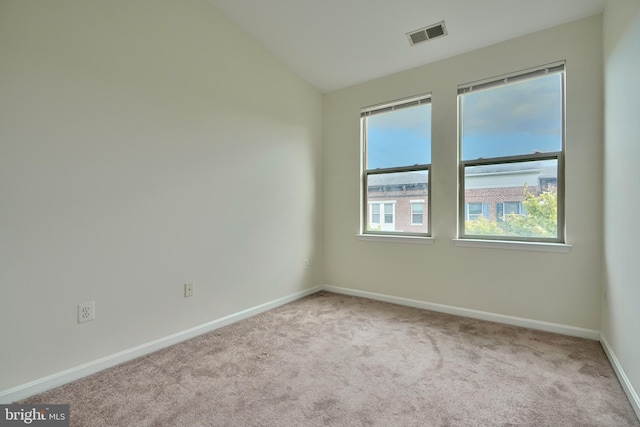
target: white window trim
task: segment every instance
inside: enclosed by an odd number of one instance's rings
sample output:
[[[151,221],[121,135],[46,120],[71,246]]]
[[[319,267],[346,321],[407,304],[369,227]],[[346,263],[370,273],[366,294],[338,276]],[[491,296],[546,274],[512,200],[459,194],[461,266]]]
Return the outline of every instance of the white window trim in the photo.
[[[388,243],[398,243],[421,244],[432,245],[436,239],[432,237],[423,236],[401,235],[395,234],[391,235],[375,234],[356,234],[356,237],[361,241],[385,242]]]
[[[558,237],[552,241],[539,241],[526,239],[502,241],[496,240],[483,240],[476,237],[463,235],[464,223],[468,220],[466,212],[462,213],[458,212],[458,238],[453,241],[468,242],[472,240],[479,242],[502,242],[518,244],[524,247],[531,245],[535,247],[572,247],[566,244],[566,235],[560,235],[565,226],[565,201],[566,195],[565,191],[564,160],[566,149],[565,133],[566,129],[566,61],[562,61],[546,65],[505,75],[465,84],[458,86],[458,107],[459,135],[458,140],[460,157],[458,161],[459,173],[459,206],[465,205],[465,176],[464,171],[467,166],[473,166],[480,160],[500,160],[500,158],[493,158],[462,161],[462,147],[461,132],[462,126],[461,97],[474,90],[482,90],[501,86],[510,82],[518,81],[545,75],[550,72],[563,74],[561,87],[562,91],[562,146],[560,151],[554,152],[536,153],[529,155],[507,156],[501,159],[505,161],[509,157],[513,162],[515,158],[523,158],[530,156],[532,160],[543,160],[553,155],[557,158],[558,184],[557,188],[558,196],[558,212],[557,216],[558,230]],[[483,245],[477,247],[495,247],[492,245]],[[473,246],[466,244],[462,244],[459,246]]]
[[[555,243],[537,242],[493,240],[469,239],[453,239],[454,245],[459,247],[480,248],[530,251],[541,252],[568,253],[571,251],[572,245],[564,243]]]
[[[431,104],[431,91],[420,95],[399,99],[362,108],[361,111],[361,136],[360,140],[361,144],[361,176],[360,231],[359,236],[379,236],[378,232],[370,232],[367,228],[367,224],[375,225],[371,221],[370,216],[363,210],[366,208],[370,211],[369,201],[367,195],[367,184],[368,176],[375,174],[366,168],[367,160],[367,131],[366,118],[374,114],[383,113],[401,108],[408,108],[424,104]],[[427,171],[428,175],[427,200],[431,200],[431,164],[424,164],[420,165],[408,165],[396,167],[385,168],[374,172],[380,174],[402,172]],[[406,238],[427,238],[431,237],[431,217],[430,212],[426,212],[427,218],[426,225],[427,223],[428,233],[422,233],[408,234],[401,230],[393,230],[395,236],[406,240]],[[395,229],[396,221],[396,207],[394,201],[393,222],[393,226]],[[431,202],[425,202],[429,210],[431,209]],[[421,225],[425,225],[424,217]],[[382,236],[387,237],[384,233]],[[374,223],[377,225],[382,223]]]

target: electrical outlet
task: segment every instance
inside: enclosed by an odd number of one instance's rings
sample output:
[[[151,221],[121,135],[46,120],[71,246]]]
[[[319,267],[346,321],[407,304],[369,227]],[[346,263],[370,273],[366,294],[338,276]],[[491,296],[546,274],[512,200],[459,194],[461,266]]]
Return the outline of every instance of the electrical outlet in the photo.
[[[85,323],[83,322],[91,321],[95,319],[95,302],[93,301],[84,303],[78,304],[78,323]]]
[[[193,295],[193,284],[189,283],[185,283],[187,284],[184,284],[184,297],[192,297]]]
[[[309,260],[307,259],[305,259],[304,264],[304,268],[307,269],[309,268]]]

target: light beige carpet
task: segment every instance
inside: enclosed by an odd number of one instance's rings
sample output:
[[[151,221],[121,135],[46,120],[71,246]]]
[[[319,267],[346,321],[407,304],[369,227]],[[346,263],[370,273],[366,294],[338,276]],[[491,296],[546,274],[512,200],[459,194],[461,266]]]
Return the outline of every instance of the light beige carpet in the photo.
[[[26,400],[30,403],[69,403],[73,426],[487,426],[640,426],[637,419],[599,343],[591,341],[415,309],[364,299],[322,292],[102,372]]]

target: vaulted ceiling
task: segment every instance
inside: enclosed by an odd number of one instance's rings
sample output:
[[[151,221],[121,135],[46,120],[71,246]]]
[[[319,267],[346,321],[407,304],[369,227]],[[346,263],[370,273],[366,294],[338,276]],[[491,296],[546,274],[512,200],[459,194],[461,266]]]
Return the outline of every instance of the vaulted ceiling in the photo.
[[[299,75],[322,92],[332,91],[476,49],[526,34],[597,14],[602,12],[607,0],[208,0],[222,13],[261,43]],[[444,20],[449,35],[411,46],[406,33],[434,24]]]

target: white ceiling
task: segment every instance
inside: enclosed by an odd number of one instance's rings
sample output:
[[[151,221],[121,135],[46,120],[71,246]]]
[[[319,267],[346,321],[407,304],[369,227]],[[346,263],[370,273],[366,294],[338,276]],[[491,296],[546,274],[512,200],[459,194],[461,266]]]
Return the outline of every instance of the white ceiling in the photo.
[[[519,36],[600,13],[608,0],[209,0],[217,9],[260,42],[299,75],[322,92],[332,91],[476,49]],[[442,21],[446,23],[447,36],[411,47],[405,33]]]

